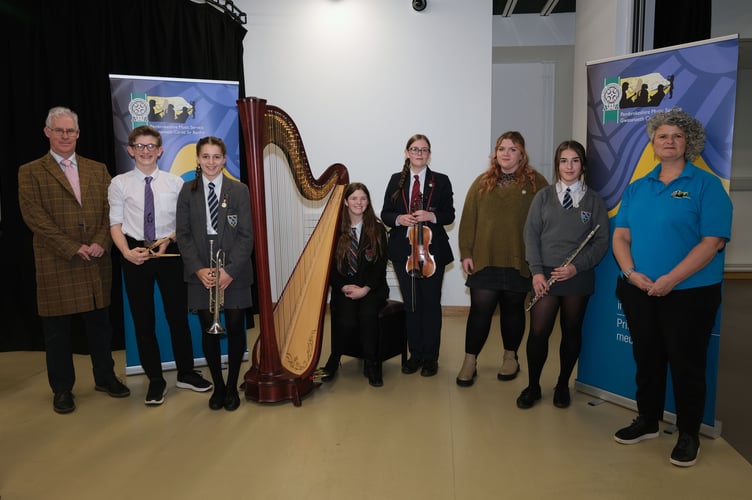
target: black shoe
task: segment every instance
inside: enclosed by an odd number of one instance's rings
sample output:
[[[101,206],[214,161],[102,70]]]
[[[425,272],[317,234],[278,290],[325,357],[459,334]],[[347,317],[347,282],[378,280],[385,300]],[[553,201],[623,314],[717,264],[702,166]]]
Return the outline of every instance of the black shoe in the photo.
[[[179,388],[190,389],[197,392],[205,392],[212,389],[212,384],[201,376],[200,372],[196,371],[193,371],[178,375],[176,386]]]
[[[60,414],[65,414],[73,412],[75,409],[74,397],[71,391],[63,391],[54,394],[53,401],[53,407],[54,411]]]
[[[122,398],[130,396],[130,392],[129,388],[122,383],[117,377],[111,383],[105,386],[95,385],[95,391],[106,392],[110,396],[116,398]]]
[[[657,421],[650,422],[644,416],[639,416],[635,418],[630,426],[618,430],[614,435],[614,440],[622,444],[636,444],[643,440],[655,438],[659,436],[659,427]]]
[[[528,409],[532,407],[537,401],[541,399],[541,391],[540,386],[533,387],[529,386],[524,389],[516,401],[517,407],[521,409]]]
[[[477,376],[477,369],[473,374],[471,378],[466,380],[464,379],[460,379],[458,376],[456,379],[456,384],[461,387],[469,387],[473,385],[474,384],[474,380]]]
[[[164,397],[167,392],[167,386],[165,380],[155,380],[150,382],[145,400],[145,405],[150,406],[154,406],[161,405],[164,401]]]
[[[239,395],[237,389],[233,388],[228,388],[224,404],[224,408],[228,411],[233,411],[237,409],[240,405],[240,400]]]
[[[423,361],[413,356],[408,359],[408,361],[403,364],[401,370],[403,374],[412,374],[418,371],[423,365]]]
[[[372,387],[379,387],[383,386],[382,366],[380,361],[365,361],[365,369],[369,383]]]
[[[226,391],[225,387],[218,388],[215,384],[212,395],[209,400],[209,408],[213,410],[219,410],[223,408],[225,403],[226,395]]]
[[[324,367],[320,369],[322,374],[321,379],[322,381],[327,382],[332,381],[335,377],[337,373],[338,369],[340,365],[340,356],[330,355],[328,360]]]
[[[564,387],[556,386],[554,390],[553,401],[554,406],[558,408],[565,408],[569,407],[571,403],[571,399],[570,392],[568,387]]]
[[[428,377],[435,376],[438,371],[438,361],[425,361],[421,370],[420,375],[424,377]]]
[[[683,432],[680,431],[679,437],[677,443],[672,452],[670,458],[670,462],[674,465],[681,467],[688,467],[692,466],[696,463],[699,452],[700,444],[698,436]]]

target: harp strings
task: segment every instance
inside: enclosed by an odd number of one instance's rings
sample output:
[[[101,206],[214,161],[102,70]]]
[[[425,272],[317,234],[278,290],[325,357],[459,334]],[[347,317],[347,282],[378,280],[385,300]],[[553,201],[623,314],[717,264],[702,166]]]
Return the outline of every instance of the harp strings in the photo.
[[[332,194],[336,179],[318,185],[312,177],[300,139],[281,115],[272,112],[266,115],[265,150],[266,192],[271,194],[267,198],[267,226],[269,230],[270,257],[269,261],[272,290],[272,297],[277,299],[273,317],[277,345],[283,367],[294,373],[303,373],[315,353],[315,337],[310,331],[317,326],[321,300],[320,294],[305,293],[311,288],[321,287],[320,282],[326,282],[325,271],[331,256],[327,249],[326,235],[335,230],[331,217],[324,217],[325,207]]]

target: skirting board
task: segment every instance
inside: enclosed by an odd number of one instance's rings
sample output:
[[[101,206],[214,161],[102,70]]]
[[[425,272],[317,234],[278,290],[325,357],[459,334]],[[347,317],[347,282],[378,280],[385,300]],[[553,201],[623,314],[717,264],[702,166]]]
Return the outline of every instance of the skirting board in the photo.
[[[143,374],[144,371],[141,365],[135,365],[131,366],[126,366],[125,373],[126,376],[133,375]],[[165,371],[175,370],[177,367],[174,361],[162,362],[162,369]],[[194,358],[194,366],[207,366],[206,359],[202,357],[200,358]],[[223,365],[226,365],[228,361],[228,355],[221,355],[221,361]],[[247,361],[249,358],[248,350],[243,355],[243,360]]]

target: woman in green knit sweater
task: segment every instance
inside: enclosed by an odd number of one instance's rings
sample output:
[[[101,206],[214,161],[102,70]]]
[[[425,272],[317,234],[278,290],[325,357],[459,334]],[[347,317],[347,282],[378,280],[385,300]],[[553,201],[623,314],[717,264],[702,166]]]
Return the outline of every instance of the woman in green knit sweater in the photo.
[[[501,368],[497,376],[499,380],[513,380],[519,371],[517,352],[524,336],[526,317],[524,309],[526,296],[532,286],[529,269],[525,259],[523,228],[530,205],[536,192],[548,185],[544,177],[529,165],[523,136],[518,132],[509,130],[498,138],[487,170],[473,182],[467,193],[459,229],[459,241],[462,268],[467,275],[466,286],[470,287],[471,305],[466,328],[465,357],[456,381],[459,386],[472,386],[476,373],[477,358],[487,339],[497,304],[500,310],[500,323],[504,352]]]

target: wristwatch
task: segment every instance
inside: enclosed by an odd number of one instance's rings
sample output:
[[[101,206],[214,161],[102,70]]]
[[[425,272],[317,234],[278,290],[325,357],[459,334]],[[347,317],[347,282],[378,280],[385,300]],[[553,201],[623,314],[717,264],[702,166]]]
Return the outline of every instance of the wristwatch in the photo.
[[[635,270],[633,267],[631,268],[630,268],[625,272],[623,272],[623,275],[626,280],[630,280],[629,279],[631,275]]]

